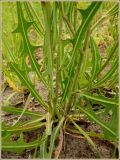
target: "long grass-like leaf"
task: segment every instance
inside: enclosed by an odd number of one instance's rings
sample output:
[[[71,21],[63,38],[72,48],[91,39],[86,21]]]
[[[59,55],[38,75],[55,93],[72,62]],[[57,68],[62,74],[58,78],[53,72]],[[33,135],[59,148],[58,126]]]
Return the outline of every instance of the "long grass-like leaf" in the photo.
[[[94,96],[89,94],[81,93],[81,97],[82,96],[94,101],[104,103],[109,105],[113,105],[118,106],[118,101],[117,101],[114,99],[112,100],[109,98],[98,96]]]
[[[39,138],[36,140],[32,142],[26,143],[24,142],[23,137],[24,136],[21,136],[18,141],[13,142],[12,140],[8,139],[10,137],[7,138],[5,142],[2,142],[3,146],[2,144],[2,150],[5,151],[9,151],[18,153],[22,153],[26,148],[34,148],[38,146],[38,143],[40,145],[45,139],[43,136],[40,140]]]
[[[35,120],[31,120],[26,123],[22,124],[17,123],[20,125],[14,126],[9,127],[5,125],[4,124],[3,122],[2,128],[2,132],[11,132],[26,131],[32,130],[45,126],[45,122],[40,122],[45,119],[45,116],[42,117]]]
[[[18,108],[10,106],[3,106],[2,108],[2,112],[3,111],[7,113],[18,115],[20,115],[22,113],[23,109],[22,108]],[[26,111],[22,114],[26,116],[37,117],[41,117],[42,115],[42,114],[37,112],[26,110],[24,110]]]
[[[68,75],[69,79],[68,77],[67,81],[63,94],[61,102],[64,102],[66,98],[66,96],[71,94],[71,88],[73,81],[73,76],[74,78],[73,74],[75,69],[75,62],[77,58],[77,55],[79,58],[80,54],[79,56],[78,53],[78,49],[81,48],[82,42],[84,38],[84,36],[87,30],[89,25],[95,14],[99,8],[101,4],[101,2],[93,2],[87,9],[81,12],[83,17],[83,20],[75,36],[74,48],[73,49],[71,59],[69,65],[70,68],[68,72]],[[84,11],[84,15],[83,13]]]
[[[30,103],[31,99],[31,95],[30,93],[27,99],[24,107],[22,112],[18,118],[13,124],[12,126],[15,126],[17,124],[24,114],[24,112],[25,112],[27,108],[29,103]]]
[[[40,20],[40,18],[37,14],[32,5],[30,2],[24,2],[25,7],[29,18],[31,20],[29,21],[34,21],[34,24],[33,24],[37,32],[42,36],[44,35],[44,29],[42,24]],[[37,22],[35,20],[36,18]]]
[[[118,14],[119,10],[119,6],[120,5],[116,4],[109,10],[108,11],[105,15],[104,15],[93,25],[91,29],[91,34],[93,30],[98,26],[105,20],[107,20],[105,19],[111,17],[109,16],[114,16]]]
[[[118,138],[117,135],[117,133],[111,128],[106,124],[104,123],[106,122],[102,122],[95,114],[90,105],[89,107],[88,105],[87,109],[86,109],[82,107],[78,104],[78,108],[84,113],[91,119],[98,124],[106,131],[109,133],[108,137],[109,139],[109,137],[114,139],[115,137],[115,139]]]
[[[105,74],[103,78],[94,84],[93,87],[96,87],[104,85],[106,81],[108,81],[117,69],[118,67],[118,59],[116,59],[113,63],[111,69],[112,70],[110,70]]]
[[[24,48],[22,54],[23,56],[24,54],[24,56],[28,54],[28,55],[30,58],[31,66],[36,73],[40,79],[44,84],[47,88],[48,87],[46,82],[40,70],[40,66],[36,60],[34,55],[33,55],[35,50],[39,47],[37,46],[32,46],[29,41],[27,34],[27,32],[29,28],[33,23],[34,22],[27,22],[24,17],[22,7],[20,2],[17,2],[17,6],[18,20],[18,25],[16,29],[13,33],[21,33],[23,40]]]
[[[41,159],[45,159],[48,158],[48,154],[47,150],[48,140],[49,136],[47,134],[46,136],[46,132],[44,135],[46,138],[40,145],[40,157]]]
[[[108,87],[112,88],[112,87],[116,86],[117,83],[118,85],[118,70],[116,74],[116,71],[115,74],[114,74],[112,79],[110,81]]]
[[[44,45],[45,49],[45,53],[43,53],[47,55],[47,71],[49,84],[50,88],[49,93],[50,91],[50,101],[54,100],[53,99],[53,92],[54,94],[53,85],[53,59],[52,48],[51,35],[52,37],[51,32],[51,9],[50,2],[45,2],[47,3],[41,3],[43,11],[44,16],[45,28],[45,41]]]
[[[91,82],[95,79],[100,66],[100,56],[99,52],[98,47],[94,39],[92,38],[94,37],[91,37],[90,42],[91,46],[92,58],[92,67],[91,76],[92,74],[91,78]]]
[[[2,126],[2,132],[10,132],[8,133],[12,132],[16,133],[15,132],[25,131],[29,131],[37,129],[42,127],[45,126],[45,123],[33,123],[35,124],[30,125],[32,124],[28,125],[21,126],[14,128],[10,127],[12,128],[8,127],[9,128]]]
[[[118,48],[118,41],[116,41],[113,45],[110,51],[106,61],[105,62],[100,69],[99,68],[98,74],[105,68],[111,59],[112,59]]]
[[[51,136],[50,143],[49,156],[50,157],[51,157],[53,152],[54,148],[55,141],[57,137],[59,132],[64,120],[64,117],[62,117],[58,124],[56,128],[54,128],[54,130]]]
[[[23,83],[23,84],[27,86],[31,93],[35,98],[41,105],[43,108],[44,106],[46,110],[47,109],[49,108],[47,104],[43,101],[41,97],[38,93],[33,85],[27,78],[25,75],[25,72],[18,69],[18,65],[11,63],[9,65],[11,68],[17,75]]]

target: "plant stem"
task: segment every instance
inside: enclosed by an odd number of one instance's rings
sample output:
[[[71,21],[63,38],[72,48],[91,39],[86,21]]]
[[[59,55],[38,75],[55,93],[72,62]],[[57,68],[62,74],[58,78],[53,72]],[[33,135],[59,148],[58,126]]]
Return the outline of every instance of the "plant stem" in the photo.
[[[76,87],[77,79],[78,79],[81,68],[83,59],[83,53],[81,52],[78,63],[77,69],[73,83],[71,89],[72,87],[72,91],[74,91]],[[71,106],[74,96],[72,93],[71,96],[70,96],[68,104],[66,106],[65,111],[66,115],[69,111],[71,107]]]
[[[58,93],[59,89],[59,84],[60,72],[59,67],[60,69],[60,62],[61,48],[61,38],[62,34],[61,36],[62,30],[62,16],[60,12],[59,13],[59,30],[58,45],[58,51],[56,61],[57,59],[56,70],[56,81],[55,96],[55,106],[56,106],[58,98],[58,94],[60,93]]]
[[[86,33],[85,41],[84,42],[83,51],[85,51],[87,47],[90,35],[90,27],[89,27]]]
[[[53,58],[52,51],[51,36],[52,36],[51,33],[51,17],[50,19],[51,15],[51,9],[50,2],[44,2],[46,3],[41,3],[43,10],[45,23],[46,35],[45,33],[46,38],[46,42],[47,54],[48,60],[47,58],[48,63],[47,61],[48,65],[47,63],[48,76],[49,86],[50,84],[49,97],[50,104],[53,108],[53,97],[54,93],[53,82]]]
[[[80,55],[78,63],[77,70],[75,76],[75,78],[72,85],[72,91],[73,93],[76,87],[77,81],[81,70],[82,64],[84,57],[84,53],[87,47],[89,38],[89,33],[90,29],[89,28],[86,34],[85,40],[83,48],[83,50],[79,49]],[[69,99],[68,105],[66,107],[66,113],[68,113],[71,107],[72,102],[75,96],[76,95],[72,94],[71,95]]]
[[[76,29],[77,19],[77,2],[75,2],[74,11],[74,29],[76,33],[76,31],[77,27]]]

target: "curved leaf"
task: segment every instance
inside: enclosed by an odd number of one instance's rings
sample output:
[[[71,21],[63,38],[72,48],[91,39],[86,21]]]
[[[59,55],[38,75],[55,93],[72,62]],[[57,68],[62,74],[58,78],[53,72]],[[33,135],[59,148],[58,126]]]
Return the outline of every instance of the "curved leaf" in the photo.
[[[17,28],[12,32],[15,33],[21,33],[23,40],[24,47],[23,50],[22,55],[24,55],[24,56],[28,54],[28,55],[30,58],[31,66],[36,73],[40,79],[44,84],[48,89],[48,87],[46,81],[44,79],[42,74],[40,70],[40,66],[36,60],[34,54],[33,56],[34,51],[38,48],[38,46],[34,46],[30,44],[29,39],[27,33],[27,32],[29,28],[33,23],[34,22],[29,22],[25,20],[23,13],[22,7],[20,2],[17,2],[17,6],[18,20],[18,24]]]
[[[118,100],[114,99],[112,100],[109,98],[98,95],[99,96],[94,96],[87,93],[88,94],[84,93],[81,93],[80,95],[89,99],[95,101],[103,103],[110,105],[113,105],[118,106]]]
[[[96,115],[93,110],[91,106],[87,106],[87,108],[86,109],[82,107],[78,104],[78,108],[84,113],[89,117],[87,118],[89,118],[93,121],[100,125],[104,130],[105,132],[103,133],[108,135],[107,136],[108,140],[109,138],[112,139],[118,139],[118,133],[112,128],[104,122],[101,121]]]
[[[92,36],[90,39],[91,48],[92,56],[92,67],[91,76],[92,74],[91,78],[91,82],[95,79],[98,71],[100,67],[100,56],[99,52],[98,47],[94,39],[93,38]]]
[[[42,99],[41,97],[36,90],[32,83],[27,79],[26,74],[25,72],[18,69],[18,65],[16,64],[10,63],[9,65],[11,68],[16,74],[20,79],[22,83],[26,86],[27,86],[31,93],[35,98],[41,105],[43,107],[45,107],[45,109],[48,109],[49,107]]]
[[[3,141],[2,144],[2,150],[5,151],[9,151],[19,153],[21,153],[27,148],[31,149],[36,147],[42,143],[45,139],[43,136],[41,139],[39,138],[36,140],[32,142],[26,143],[25,143],[23,139],[23,135],[21,135],[19,139],[16,141],[12,141],[9,136],[6,140],[7,141]]]
[[[111,68],[111,70],[110,70],[105,74],[103,78],[94,84],[93,87],[96,87],[104,85],[106,81],[108,81],[114,73],[118,68],[118,59],[116,59],[113,64]]]
[[[20,115],[22,113],[23,109],[22,108],[18,108],[10,106],[3,106],[2,109],[2,111],[12,114],[16,115]],[[41,117],[42,115],[42,114],[37,112],[26,110],[25,111],[23,115],[27,116],[36,117]]]
[[[78,55],[79,52],[77,51],[81,48],[82,42],[84,38],[86,32],[91,21],[99,8],[101,4],[101,2],[94,2],[85,10],[84,11],[84,16],[82,13],[83,19],[79,28],[77,32],[76,33],[74,40],[75,41],[74,43],[74,47],[72,53],[72,54],[69,65],[68,77],[67,81],[63,94],[61,102],[63,103],[65,100],[67,95],[71,95],[71,91],[72,87],[71,87],[73,83],[73,78],[75,78],[73,74],[75,71],[75,63],[79,56],[79,58],[81,58],[80,55]]]

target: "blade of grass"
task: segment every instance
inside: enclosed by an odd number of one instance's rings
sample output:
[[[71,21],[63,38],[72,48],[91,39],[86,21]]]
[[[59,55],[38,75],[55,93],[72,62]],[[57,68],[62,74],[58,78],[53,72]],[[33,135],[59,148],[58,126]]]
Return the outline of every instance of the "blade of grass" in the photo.
[[[20,153],[22,152],[27,148],[36,148],[34,147],[38,146],[39,143],[39,145],[46,139],[42,138],[38,141],[38,139],[32,142],[26,143],[24,142],[23,137],[22,135],[17,142],[15,140],[15,142],[8,140],[7,141],[2,143],[3,144],[2,147],[3,152],[4,151],[8,151]]]

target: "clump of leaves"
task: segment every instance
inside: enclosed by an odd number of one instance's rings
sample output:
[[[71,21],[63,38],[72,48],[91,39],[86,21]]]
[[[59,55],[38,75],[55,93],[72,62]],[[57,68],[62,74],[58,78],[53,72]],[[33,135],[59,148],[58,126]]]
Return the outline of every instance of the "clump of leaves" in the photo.
[[[10,61],[9,65],[11,72],[15,73],[21,82],[21,84],[27,88],[31,94],[40,105],[45,110],[45,114],[41,113],[31,112],[25,109],[24,111],[11,106],[3,106],[3,111],[14,114],[30,116],[32,119],[23,123],[19,121],[13,126],[7,126],[4,122],[2,126],[3,136],[2,149],[12,151],[22,151],[27,148],[34,148],[40,145],[40,158],[51,158],[55,150],[55,143],[62,130],[71,123],[73,124],[75,129],[82,135],[83,135],[95,150],[97,150],[95,145],[88,133],[83,130],[81,126],[77,124],[76,119],[79,121],[81,117],[85,120],[87,119],[98,124],[101,128],[103,132],[102,137],[108,140],[118,141],[118,97],[117,90],[114,94],[114,98],[110,98],[105,96],[102,91],[104,87],[110,87],[111,90],[115,88],[118,81],[118,41],[117,39],[109,49],[105,62],[102,61],[99,48],[92,33],[104,20],[108,16],[117,16],[118,10],[118,4],[116,4],[99,20],[95,22],[93,21],[103,2],[92,2],[84,9],[77,8],[77,2],[41,2],[40,6],[42,9],[43,17],[40,19],[31,3],[27,2],[17,2],[16,5],[17,8],[18,22],[17,28],[12,33],[21,37],[21,45],[19,57],[20,61]],[[24,143],[22,133],[28,131],[45,126],[44,131],[38,139],[29,143]],[[47,101],[43,99],[42,94],[36,89],[36,85],[30,77],[30,72],[34,78],[38,80],[37,83],[41,82],[48,91],[48,97]],[[28,33],[31,26],[34,30],[41,38],[43,43],[39,46],[33,45],[30,40]],[[36,49],[40,47],[42,51],[42,62],[43,68],[41,72],[41,64],[37,61],[35,53]],[[17,133],[21,136],[15,144],[9,139],[13,133]],[[106,114],[111,116],[108,122],[104,121],[103,118]],[[102,72],[110,62],[110,68],[102,74]],[[94,110],[93,104],[97,105],[97,111]],[[29,66],[26,62],[27,56],[29,59]]]

